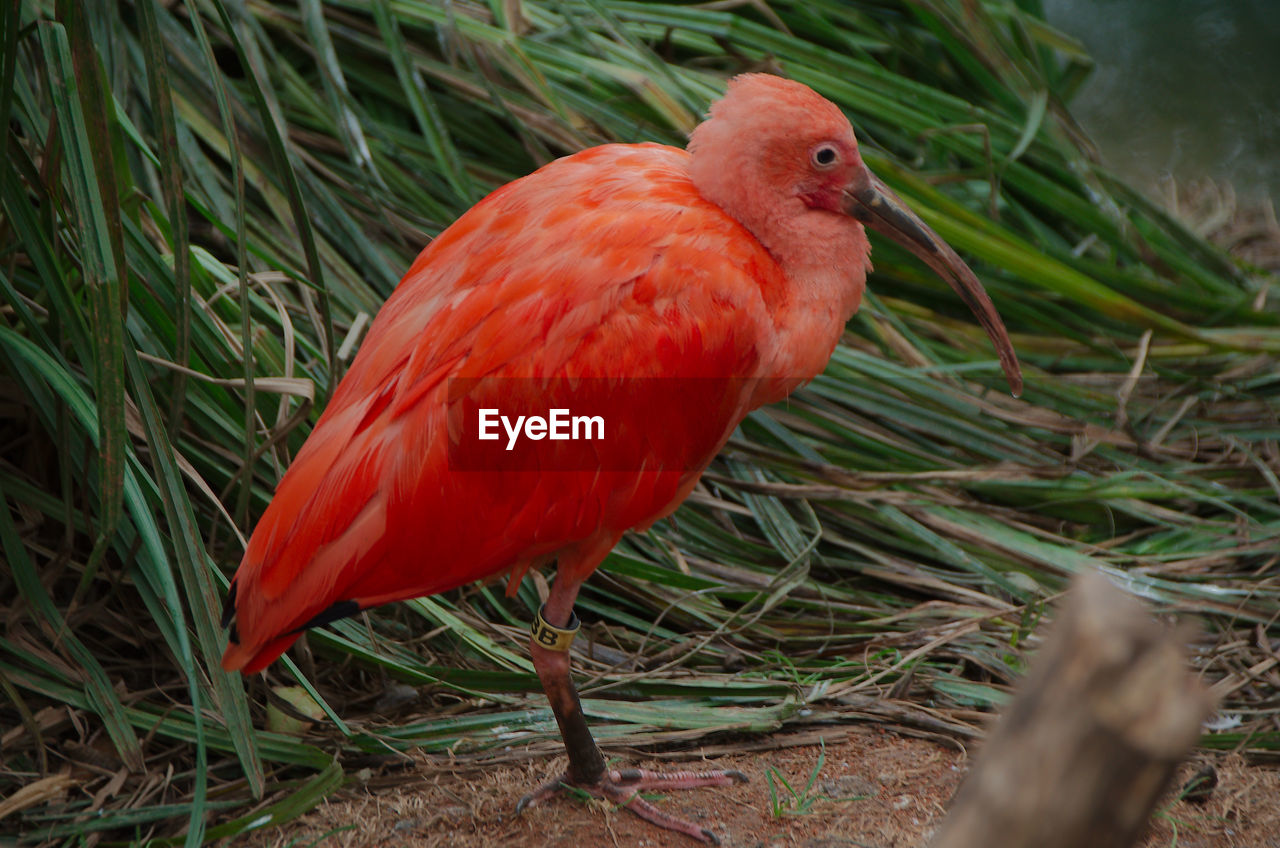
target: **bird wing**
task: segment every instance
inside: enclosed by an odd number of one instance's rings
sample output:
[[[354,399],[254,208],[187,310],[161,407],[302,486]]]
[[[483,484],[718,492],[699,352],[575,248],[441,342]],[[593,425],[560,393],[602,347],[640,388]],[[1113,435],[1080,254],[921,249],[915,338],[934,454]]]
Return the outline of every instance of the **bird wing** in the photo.
[[[702,199],[687,178],[687,153],[659,145],[610,145],[562,159],[489,195],[450,227],[419,256],[375,321],[357,356],[254,531],[233,585],[237,626],[223,666],[253,670],[269,663],[306,627],[380,603],[437,592],[560,556],[560,568],[588,573],[628,527],[649,524],[675,507],[759,395],[751,386],[770,369],[770,301],[782,291],[781,270],[759,243],[717,207]],[[611,438],[597,444],[539,443],[536,467],[451,468],[450,433],[476,408],[582,402],[584,395],[612,415]]]

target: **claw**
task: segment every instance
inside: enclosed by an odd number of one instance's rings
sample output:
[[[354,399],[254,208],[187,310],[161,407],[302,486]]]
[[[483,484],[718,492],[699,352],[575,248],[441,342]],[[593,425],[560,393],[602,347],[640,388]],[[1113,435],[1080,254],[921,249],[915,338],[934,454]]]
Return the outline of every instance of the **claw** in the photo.
[[[521,797],[516,806],[515,812],[518,816],[526,809],[564,792],[569,786],[567,773],[540,786],[533,791]]]
[[[725,786],[747,782],[747,776],[739,770],[722,770],[703,772],[682,771],[666,774],[642,769],[628,768],[607,771],[596,784],[588,785],[575,785],[570,783],[567,774],[546,783],[520,799],[516,807],[517,815],[532,806],[563,793],[571,787],[579,789],[594,797],[607,799],[640,817],[662,828],[679,832],[706,844],[717,846],[722,844],[712,831],[681,818],[666,813],[641,797],[640,792],[648,790],[674,790],[713,786]]]

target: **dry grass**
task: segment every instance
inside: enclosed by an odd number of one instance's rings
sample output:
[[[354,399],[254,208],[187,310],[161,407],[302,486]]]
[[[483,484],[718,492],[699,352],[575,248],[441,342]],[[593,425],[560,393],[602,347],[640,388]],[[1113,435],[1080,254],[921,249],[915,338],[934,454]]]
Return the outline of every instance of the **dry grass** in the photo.
[[[1196,233],[1209,234],[1261,268],[1275,267],[1275,215],[1236,210],[1226,188],[1182,193],[1185,226],[1097,167],[1077,141],[1065,103],[1088,62],[1078,47],[1006,3],[880,0],[696,6],[625,2],[509,3],[163,4],[142,0],[92,22],[33,3],[4,5],[0,73],[7,146],[0,173],[0,547],[0,795],[16,805],[0,826],[34,844],[91,846],[108,839],[196,844],[238,832],[268,809],[276,821],[299,815],[363,767],[414,751],[523,769],[559,744],[525,655],[523,627],[546,585],[533,577],[511,599],[486,586],[380,611],[311,636],[310,648],[249,686],[219,671],[218,606],[242,541],[343,367],[340,353],[424,242],[484,192],[556,155],[607,139],[678,141],[730,73],[771,66],[822,89],[852,116],[869,162],[976,266],[1008,322],[1030,378],[1023,400],[1005,398],[985,340],[944,285],[888,244],[877,244],[872,292],[825,375],[786,404],[754,414],[676,519],[626,539],[582,594],[584,698],[605,743],[648,752],[693,746],[728,752],[816,724],[875,723],[940,739],[973,740],[1024,665],[1038,620],[1074,570],[1099,566],[1165,613],[1201,619],[1196,664],[1227,695],[1224,723],[1204,743],[1266,759],[1280,749],[1275,652],[1280,601],[1280,430],[1274,360],[1280,341],[1272,279],[1239,265]],[[335,712],[302,740],[261,731],[269,686],[312,683]]]

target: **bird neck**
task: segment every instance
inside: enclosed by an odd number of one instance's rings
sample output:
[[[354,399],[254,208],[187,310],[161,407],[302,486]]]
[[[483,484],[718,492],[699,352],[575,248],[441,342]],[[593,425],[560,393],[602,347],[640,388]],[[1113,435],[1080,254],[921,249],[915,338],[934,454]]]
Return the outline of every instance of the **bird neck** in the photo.
[[[823,371],[842,335],[845,325],[858,308],[864,286],[865,270],[834,266],[810,267],[787,271],[788,289],[773,313],[775,331],[774,358],[766,370],[777,377],[765,386],[762,402],[771,402],[780,399],[811,380]]]
[[[748,161],[750,151],[731,146],[727,157],[693,156],[689,161],[690,179],[701,195],[749,231],[777,264],[782,273],[765,285],[764,297],[774,331],[773,362],[763,363],[768,374],[775,376],[765,394],[769,400],[777,399],[822,372],[847,322],[859,306],[870,261],[870,247],[862,225],[847,215],[809,206],[801,195],[780,193],[769,180],[758,177]]]
[[[861,225],[848,217],[812,210],[806,211],[787,222],[775,222],[768,240],[760,239],[783,270],[784,284],[772,293],[770,306],[777,340],[771,372],[783,378],[788,392],[812,379],[824,369],[849,320],[859,307],[869,266],[869,245]]]

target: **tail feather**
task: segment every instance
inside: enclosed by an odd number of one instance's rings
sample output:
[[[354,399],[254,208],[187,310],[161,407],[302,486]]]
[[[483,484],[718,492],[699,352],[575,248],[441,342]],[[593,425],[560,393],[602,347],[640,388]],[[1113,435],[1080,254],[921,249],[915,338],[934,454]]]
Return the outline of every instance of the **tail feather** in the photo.
[[[246,674],[255,673],[268,665],[284,652],[305,630],[327,625],[360,612],[363,607],[355,600],[337,601],[297,628],[258,645],[242,645],[234,622],[237,585],[233,581],[223,612],[222,627],[230,627],[229,642],[221,661],[222,667],[228,671],[240,670]]]
[[[221,660],[221,667],[227,671],[240,671],[246,675],[255,673],[264,669],[293,644],[302,633],[292,632],[268,641],[265,645],[255,646],[246,646],[233,642],[229,644]]]

